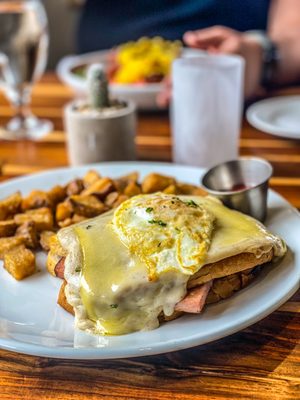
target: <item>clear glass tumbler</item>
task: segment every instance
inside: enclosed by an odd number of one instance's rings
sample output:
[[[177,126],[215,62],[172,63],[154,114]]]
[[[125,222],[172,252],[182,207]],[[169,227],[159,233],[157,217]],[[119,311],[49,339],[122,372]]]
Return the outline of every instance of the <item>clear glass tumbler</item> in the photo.
[[[198,57],[177,59],[173,64],[173,89],[172,118],[173,150],[173,160],[178,163],[198,166],[207,168],[224,161],[234,159],[238,156],[241,115],[243,100],[243,83],[244,61],[240,56],[210,55],[204,54]]]
[[[38,139],[47,133],[52,130],[52,123],[47,120],[43,120],[39,119],[32,114],[29,107],[31,96],[32,86],[42,75],[46,66],[49,40],[47,18],[44,8],[41,2],[37,0],[17,1],[5,1],[0,1],[0,85],[15,110],[15,114],[5,127],[1,127],[0,132],[0,137],[10,140],[25,139]]]

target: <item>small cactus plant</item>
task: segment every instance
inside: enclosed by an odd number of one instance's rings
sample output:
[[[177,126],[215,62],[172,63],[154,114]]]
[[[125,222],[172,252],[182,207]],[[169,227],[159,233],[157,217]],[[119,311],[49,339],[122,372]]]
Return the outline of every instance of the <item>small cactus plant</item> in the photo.
[[[89,105],[92,109],[96,109],[108,107],[110,106],[109,95],[108,84],[104,68],[102,64],[92,64],[89,68],[87,74],[88,101]]]

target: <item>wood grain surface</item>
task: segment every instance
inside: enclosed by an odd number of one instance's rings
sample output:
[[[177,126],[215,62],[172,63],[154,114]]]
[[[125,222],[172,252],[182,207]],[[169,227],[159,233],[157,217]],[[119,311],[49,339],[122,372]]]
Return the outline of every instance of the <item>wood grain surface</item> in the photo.
[[[279,400],[300,399],[300,291],[278,310],[260,322],[238,333],[207,345],[163,355],[143,357],[136,359],[101,361],[71,361],[28,356],[0,350],[0,400],[62,399],[61,400],[112,399],[163,399],[185,400],[198,399],[228,399]],[[0,141],[0,181],[41,170],[68,165],[62,119],[62,106],[72,98],[72,92],[58,82],[54,74],[47,74],[34,90],[32,110],[40,117],[48,118],[53,121],[55,131],[39,142],[22,141],[16,142]],[[300,140],[282,139],[265,134],[251,127],[244,120],[240,144],[240,153],[244,155],[254,155],[266,158],[272,163],[275,171],[270,185],[295,206],[300,209]],[[170,129],[167,112],[139,114],[137,142],[138,159],[171,161],[171,146]],[[6,122],[12,113],[7,100],[0,94],[0,124]],[[273,94],[300,94],[300,88],[294,88]]]

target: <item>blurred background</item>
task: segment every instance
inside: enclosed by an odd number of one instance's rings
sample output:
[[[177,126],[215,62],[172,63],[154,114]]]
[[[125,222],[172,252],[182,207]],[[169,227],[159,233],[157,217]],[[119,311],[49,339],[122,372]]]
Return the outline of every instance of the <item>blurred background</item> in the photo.
[[[81,10],[81,6],[84,2],[84,0],[44,0],[44,4],[48,17],[50,40],[48,69],[54,69],[58,61],[67,54],[71,54],[76,52],[76,36],[77,26]]]

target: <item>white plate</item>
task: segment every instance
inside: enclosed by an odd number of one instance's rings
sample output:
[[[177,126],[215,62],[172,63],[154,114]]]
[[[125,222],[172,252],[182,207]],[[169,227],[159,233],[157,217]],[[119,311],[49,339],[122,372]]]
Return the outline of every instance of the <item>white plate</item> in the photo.
[[[85,64],[89,64],[97,62],[101,62],[105,65],[107,62],[107,53],[111,50],[105,50],[73,56],[67,56],[61,59],[57,66],[56,71],[61,81],[71,87],[77,94],[81,95],[86,93],[86,81],[84,78],[77,76],[72,71],[74,67]],[[156,101],[157,95],[162,89],[162,83],[138,85],[124,84],[110,84],[111,94],[120,99],[133,101],[139,109],[148,110],[154,110],[158,108]],[[202,56],[206,54],[203,51],[192,49],[184,49],[182,56],[189,57]]]
[[[300,266],[300,250],[299,246],[300,228],[300,214],[277,194],[271,191],[269,201],[269,215],[267,226],[285,239],[290,249],[289,253],[279,264],[266,268],[252,284],[229,299],[207,307],[202,315],[188,315],[164,324],[156,330],[112,337],[99,337],[73,332],[73,317],[58,306],[56,300],[61,281],[49,275],[45,267],[45,257],[39,256],[40,272],[20,282],[14,280],[4,269],[0,267],[0,347],[14,351],[41,356],[76,359],[98,359],[131,357],[162,353],[192,347],[218,339],[238,331],[262,319],[284,303],[299,288]],[[203,169],[158,163],[105,163],[92,167],[99,170],[102,174],[115,177],[137,170],[143,175],[155,171],[174,176],[180,180],[198,184]],[[34,188],[47,189],[56,184],[62,184],[77,176],[81,176],[91,167],[85,167],[51,170],[47,172],[10,181],[0,185],[0,198],[19,190],[25,195]]]
[[[267,133],[282,137],[300,139],[300,96],[286,96],[282,97],[277,97],[264,100],[255,103],[248,108],[246,115],[248,122],[256,128]]]

